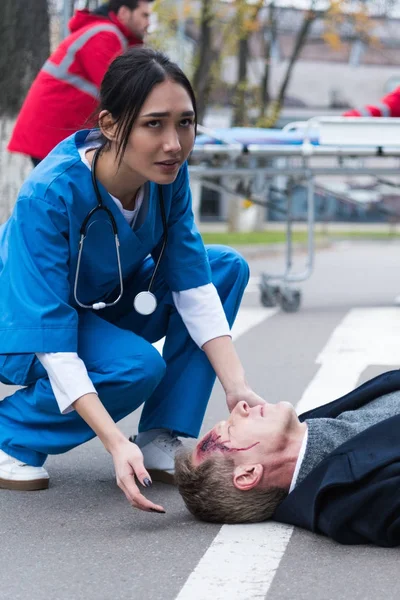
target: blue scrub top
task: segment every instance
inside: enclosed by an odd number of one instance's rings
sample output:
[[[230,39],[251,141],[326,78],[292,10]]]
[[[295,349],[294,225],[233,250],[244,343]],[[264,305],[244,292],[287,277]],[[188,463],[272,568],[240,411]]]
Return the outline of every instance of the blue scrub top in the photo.
[[[77,352],[78,309],[73,294],[81,224],[87,214],[97,204],[90,171],[80,158],[78,148],[85,143],[89,130],[82,130],[64,140],[35,168],[22,187],[11,217],[0,229],[0,372],[2,355],[19,354],[43,352]],[[200,235],[195,225],[192,211],[187,164],[185,162],[172,184],[162,186],[168,226],[168,242],[158,273],[163,276],[172,291],[179,291],[211,283],[211,273],[207,255]],[[90,303],[107,298],[119,284],[113,232],[104,212],[100,210],[91,221],[82,259],[79,282],[78,297],[81,302]],[[162,244],[163,230],[157,185],[149,181],[146,187],[148,195],[148,212],[139,229],[133,231],[104,187],[99,184],[104,205],[110,209],[116,219],[120,243],[121,262],[124,280],[132,278],[145,257],[151,253],[156,260]],[[33,356],[20,368],[25,372]]]

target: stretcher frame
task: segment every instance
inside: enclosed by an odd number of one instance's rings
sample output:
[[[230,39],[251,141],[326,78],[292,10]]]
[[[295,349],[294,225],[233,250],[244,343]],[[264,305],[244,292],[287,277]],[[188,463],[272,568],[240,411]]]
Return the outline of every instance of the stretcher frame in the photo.
[[[293,285],[310,278],[314,268],[315,246],[314,230],[315,224],[315,178],[321,175],[374,175],[387,176],[400,174],[400,118],[391,118],[316,117],[309,120],[289,123],[283,130],[302,132],[302,142],[296,145],[286,144],[246,144],[238,142],[233,143],[222,136],[202,127],[200,131],[212,137],[218,142],[195,146],[191,156],[189,171],[198,196],[202,185],[217,188],[210,180],[216,177],[246,178],[250,176],[265,182],[281,174],[305,183],[307,215],[306,223],[307,237],[307,253],[304,270],[298,271],[293,270],[293,216],[290,196],[287,201],[286,224],[285,267],[282,273],[272,274],[262,273],[259,286],[261,304],[265,306],[280,305],[285,312],[297,312],[301,303],[301,290]],[[267,201],[260,194],[251,199],[257,204],[268,205]],[[366,160],[374,158],[374,167],[365,165]],[[230,195],[238,197],[232,189]]]

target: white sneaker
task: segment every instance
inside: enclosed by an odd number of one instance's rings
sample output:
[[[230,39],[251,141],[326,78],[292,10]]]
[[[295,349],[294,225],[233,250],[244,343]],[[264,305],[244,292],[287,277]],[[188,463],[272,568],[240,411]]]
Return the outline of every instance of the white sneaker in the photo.
[[[176,452],[182,447],[182,442],[176,437],[167,431],[164,433],[160,434],[150,442],[142,446],[139,445],[144,457],[144,464],[151,477],[155,481],[159,481],[170,484],[174,484],[174,460]],[[132,436],[130,440],[135,443],[136,436]]]
[[[4,489],[28,491],[47,489],[49,484],[49,473],[42,467],[34,467],[20,461],[0,450],[0,488]]]

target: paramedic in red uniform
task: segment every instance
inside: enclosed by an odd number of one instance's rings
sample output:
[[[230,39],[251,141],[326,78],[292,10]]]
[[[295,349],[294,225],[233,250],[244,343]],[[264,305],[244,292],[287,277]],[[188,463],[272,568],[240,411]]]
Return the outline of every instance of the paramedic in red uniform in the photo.
[[[152,0],[111,0],[94,12],[83,10],[76,11],[69,23],[70,35],[64,39],[40,70],[28,93],[17,120],[7,150],[30,156],[34,165],[38,163],[60,142],[76,131],[87,126],[87,122],[96,107],[100,84],[109,65],[116,56],[123,53],[128,47],[142,44],[150,22],[150,4]]]
[[[343,116],[352,117],[400,117],[400,86],[393,91],[385,96],[375,105],[367,105],[359,109],[353,109],[344,113]]]

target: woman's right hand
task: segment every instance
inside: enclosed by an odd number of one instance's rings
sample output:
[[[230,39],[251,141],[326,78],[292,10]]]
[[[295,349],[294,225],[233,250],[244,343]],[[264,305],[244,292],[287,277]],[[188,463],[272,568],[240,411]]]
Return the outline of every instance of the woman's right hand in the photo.
[[[102,442],[107,451],[112,455],[115,469],[117,483],[124,493],[131,505],[141,510],[165,513],[163,507],[155,504],[145,498],[141,493],[135,481],[135,476],[146,487],[151,486],[151,479],[144,466],[142,453],[137,445],[129,441],[118,428],[96,393],[88,393],[77,399],[73,404],[74,408],[82,418],[96,434]]]
[[[135,475],[144,487],[151,487],[151,480],[149,475],[144,466],[142,453],[137,445],[126,439],[121,442],[111,452],[114,464],[117,484],[124,493],[127,499],[132,506],[141,510],[162,513],[166,513],[163,507],[155,504],[142,495],[135,481]]]

